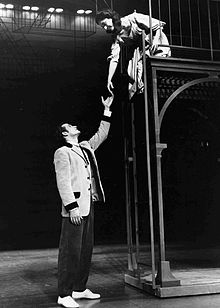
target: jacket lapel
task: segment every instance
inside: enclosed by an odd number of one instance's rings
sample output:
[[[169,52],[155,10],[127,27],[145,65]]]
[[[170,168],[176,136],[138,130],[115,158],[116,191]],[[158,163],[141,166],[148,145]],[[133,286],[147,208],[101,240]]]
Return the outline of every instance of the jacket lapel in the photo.
[[[81,157],[85,162],[86,163],[87,163],[84,156],[83,155],[83,154],[80,148],[75,146],[71,148],[71,150]]]

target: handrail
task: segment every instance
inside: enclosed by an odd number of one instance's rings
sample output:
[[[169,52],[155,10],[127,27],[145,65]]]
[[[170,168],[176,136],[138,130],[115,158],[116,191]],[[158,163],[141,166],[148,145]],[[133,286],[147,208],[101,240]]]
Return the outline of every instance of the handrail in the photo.
[[[219,20],[220,12],[220,2],[215,0],[197,1],[188,0],[187,5],[183,5],[186,3],[180,0],[173,2],[171,0],[165,1],[158,0],[156,1],[148,0],[148,11],[150,20],[149,23],[149,37],[150,35],[149,43],[151,46],[153,41],[152,24],[152,18],[155,18],[166,23],[166,24],[163,30],[167,36],[170,43],[169,47],[171,48],[171,55],[175,57],[175,50],[178,49],[196,51],[201,51],[209,52],[209,59],[212,61],[220,61],[220,26],[217,21]],[[207,55],[200,54],[199,57],[207,58]],[[185,54],[181,57],[189,58],[189,54]],[[167,45],[161,45],[159,46],[167,47]]]

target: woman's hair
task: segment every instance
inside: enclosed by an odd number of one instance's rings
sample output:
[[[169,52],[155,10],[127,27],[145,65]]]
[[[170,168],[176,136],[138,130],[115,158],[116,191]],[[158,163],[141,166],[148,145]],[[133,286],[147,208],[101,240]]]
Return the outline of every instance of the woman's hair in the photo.
[[[104,10],[97,12],[96,17],[96,23],[98,24],[103,20],[106,18],[108,18],[112,19],[113,25],[116,26],[121,26],[121,23],[120,16],[117,12],[110,9],[105,9],[107,10]]]

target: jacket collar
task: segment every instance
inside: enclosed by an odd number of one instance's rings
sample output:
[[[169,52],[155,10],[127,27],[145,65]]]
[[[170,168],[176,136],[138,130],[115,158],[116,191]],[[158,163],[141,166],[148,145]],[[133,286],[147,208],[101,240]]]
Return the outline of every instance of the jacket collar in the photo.
[[[83,153],[81,147],[80,149],[80,144],[79,146],[77,145],[73,145],[71,148],[71,150],[77,154],[83,159],[85,163],[88,163]]]

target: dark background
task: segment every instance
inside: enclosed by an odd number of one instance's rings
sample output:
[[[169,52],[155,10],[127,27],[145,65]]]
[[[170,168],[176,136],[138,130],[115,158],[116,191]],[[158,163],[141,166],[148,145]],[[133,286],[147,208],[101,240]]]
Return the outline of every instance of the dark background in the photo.
[[[99,124],[103,108],[99,97],[106,94],[107,58],[109,51],[111,40],[99,27],[97,33],[87,39],[86,46],[80,43],[83,47],[76,50],[73,39],[68,38],[29,36],[34,47],[42,50],[47,46],[53,46],[58,62],[70,64],[49,73],[20,79],[4,80],[1,87],[0,140],[1,184],[0,207],[0,249],[13,249],[51,247],[58,247],[61,217],[60,212],[60,199],[56,187],[53,160],[53,154],[58,145],[55,134],[56,126],[61,122],[70,121],[72,117],[81,119],[85,138],[93,135]],[[203,113],[195,112],[190,104],[175,104],[166,115],[162,130],[163,141],[168,143],[168,149],[164,151],[163,162],[165,217],[165,231],[168,242],[190,241],[218,243],[218,228],[220,196],[219,192],[220,174],[219,165],[220,161],[219,144],[219,93],[213,103],[195,107]],[[95,209],[95,244],[126,243],[126,222],[122,124],[123,78],[118,74],[115,78],[115,100],[113,106],[112,126],[109,137],[96,153],[106,197],[106,204]],[[138,189],[140,201],[140,232],[141,240],[147,242],[149,238],[145,161],[143,103],[143,96],[137,100],[136,117],[137,125],[138,167],[140,182]],[[135,10],[147,13],[147,2],[140,1],[115,1],[115,9],[123,16]],[[62,6],[71,5],[70,1],[56,1]]]

